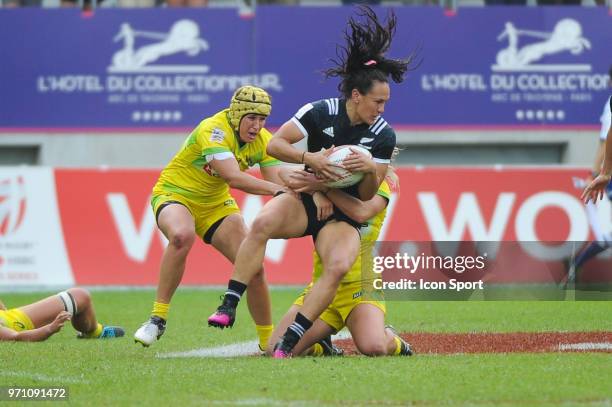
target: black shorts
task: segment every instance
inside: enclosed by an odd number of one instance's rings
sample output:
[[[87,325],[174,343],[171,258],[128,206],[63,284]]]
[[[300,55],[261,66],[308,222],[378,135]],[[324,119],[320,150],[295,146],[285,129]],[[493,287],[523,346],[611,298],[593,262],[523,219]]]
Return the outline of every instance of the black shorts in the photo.
[[[312,195],[304,193],[301,193],[301,199],[306,211],[308,222],[306,230],[303,236],[312,236],[314,242],[315,241],[320,231],[331,219],[340,222],[345,222],[354,227],[359,233],[362,224],[352,219],[335,206],[334,205],[333,214],[324,220],[317,220],[317,207],[313,200]]]

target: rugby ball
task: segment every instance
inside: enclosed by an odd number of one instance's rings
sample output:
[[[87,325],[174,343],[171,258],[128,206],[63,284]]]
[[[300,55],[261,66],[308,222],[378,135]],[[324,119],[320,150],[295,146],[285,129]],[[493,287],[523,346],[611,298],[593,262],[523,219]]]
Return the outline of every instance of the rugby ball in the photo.
[[[324,184],[331,188],[343,188],[351,186],[360,182],[363,177],[363,173],[359,172],[351,172],[345,169],[339,167],[335,167],[334,173],[340,176],[340,179],[334,181],[330,181]],[[365,155],[370,158],[372,157],[369,151],[362,147],[354,145],[343,145],[334,148],[328,159],[330,162],[336,165],[340,165],[344,159],[354,151]]]

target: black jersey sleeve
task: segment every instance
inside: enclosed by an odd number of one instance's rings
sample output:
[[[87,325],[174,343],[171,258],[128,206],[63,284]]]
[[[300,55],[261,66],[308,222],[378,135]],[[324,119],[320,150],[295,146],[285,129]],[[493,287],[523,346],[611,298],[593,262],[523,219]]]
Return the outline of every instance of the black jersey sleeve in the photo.
[[[305,105],[297,111],[291,120],[300,130],[305,137],[316,134],[318,132],[319,128],[318,124],[321,122],[322,116],[327,110],[325,102],[321,100],[316,102],[309,103]]]
[[[390,162],[393,151],[396,145],[396,135],[394,131],[390,126],[386,126],[376,137],[372,146],[371,152],[373,159],[376,163],[389,164]]]

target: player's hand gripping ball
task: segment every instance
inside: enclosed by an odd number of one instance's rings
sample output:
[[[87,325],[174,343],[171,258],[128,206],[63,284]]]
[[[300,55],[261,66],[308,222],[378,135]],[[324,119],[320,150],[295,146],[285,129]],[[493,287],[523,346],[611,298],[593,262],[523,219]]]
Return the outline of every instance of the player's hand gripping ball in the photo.
[[[328,159],[332,164],[336,165],[334,171],[340,178],[337,180],[326,182],[325,185],[331,188],[343,188],[351,186],[360,182],[363,177],[363,172],[351,172],[341,167],[343,160],[354,151],[358,153],[366,155],[370,158],[372,157],[369,151],[362,147],[354,145],[343,145],[334,148],[332,153],[329,155]]]

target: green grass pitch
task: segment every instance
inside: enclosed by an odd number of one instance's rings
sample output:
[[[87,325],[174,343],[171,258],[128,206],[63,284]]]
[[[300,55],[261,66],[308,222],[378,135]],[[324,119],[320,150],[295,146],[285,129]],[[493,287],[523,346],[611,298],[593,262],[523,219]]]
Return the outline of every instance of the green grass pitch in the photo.
[[[71,405],[214,405],[317,405],[384,406],[407,405],[610,405],[612,401],[612,353],[483,354],[469,355],[418,355],[412,358],[398,357],[295,358],[290,360],[275,360],[259,357],[193,358],[158,358],[160,354],[224,345],[255,339],[254,326],[243,303],[234,329],[221,331],[204,326],[206,318],[215,308],[222,290],[201,290],[185,288],[178,291],[173,302],[167,331],[161,341],[148,348],[135,344],[131,336],[148,315],[154,295],[154,291],[93,291],[93,298],[100,321],[121,325],[127,329],[127,338],[106,341],[76,340],[74,330],[69,326],[43,343],[0,343],[0,386],[68,386]],[[402,332],[483,332],[612,331],[612,302],[479,302],[416,302],[388,302],[388,320]],[[297,289],[279,289],[272,292],[274,316],[277,321],[298,293]],[[51,294],[4,294],[0,296],[8,307],[18,306]]]

